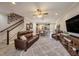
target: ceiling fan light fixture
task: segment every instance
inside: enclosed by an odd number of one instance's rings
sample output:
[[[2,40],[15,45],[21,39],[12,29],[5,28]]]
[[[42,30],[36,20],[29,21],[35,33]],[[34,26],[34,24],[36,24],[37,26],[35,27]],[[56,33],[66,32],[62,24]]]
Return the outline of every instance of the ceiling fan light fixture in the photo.
[[[40,9],[36,9],[35,14],[34,12],[34,16],[38,16],[36,17],[41,18],[44,16],[48,15],[48,13],[43,11]]]
[[[44,16],[42,15],[37,15],[37,17],[42,18]]]

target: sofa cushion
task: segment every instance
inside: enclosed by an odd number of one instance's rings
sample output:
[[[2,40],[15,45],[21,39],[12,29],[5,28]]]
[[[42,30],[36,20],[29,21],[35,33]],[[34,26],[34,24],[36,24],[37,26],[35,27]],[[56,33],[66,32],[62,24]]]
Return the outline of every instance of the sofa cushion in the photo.
[[[21,38],[19,39],[26,40],[28,39],[23,35],[19,37]]]
[[[35,42],[36,40],[36,38],[32,38],[32,39],[28,41],[29,44]]]
[[[29,33],[24,35],[28,38],[29,38],[33,36],[32,33]]]

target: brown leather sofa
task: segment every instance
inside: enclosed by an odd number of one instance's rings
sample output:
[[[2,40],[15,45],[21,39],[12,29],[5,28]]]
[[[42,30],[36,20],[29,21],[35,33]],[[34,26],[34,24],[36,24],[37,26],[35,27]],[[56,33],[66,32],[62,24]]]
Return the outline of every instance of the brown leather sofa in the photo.
[[[33,31],[21,31],[23,32],[18,32],[17,37],[17,39],[15,39],[15,48],[18,49],[25,50],[25,51],[35,42],[39,39],[39,34],[33,35]],[[26,38],[26,40],[24,40],[20,38],[23,34]]]

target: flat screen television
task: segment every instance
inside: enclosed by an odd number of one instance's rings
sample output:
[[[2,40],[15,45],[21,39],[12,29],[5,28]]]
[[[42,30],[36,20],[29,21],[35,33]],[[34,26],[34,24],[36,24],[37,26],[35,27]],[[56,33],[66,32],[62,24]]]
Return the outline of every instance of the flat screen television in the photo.
[[[68,32],[79,33],[79,15],[77,15],[67,20],[66,21],[66,27]]]

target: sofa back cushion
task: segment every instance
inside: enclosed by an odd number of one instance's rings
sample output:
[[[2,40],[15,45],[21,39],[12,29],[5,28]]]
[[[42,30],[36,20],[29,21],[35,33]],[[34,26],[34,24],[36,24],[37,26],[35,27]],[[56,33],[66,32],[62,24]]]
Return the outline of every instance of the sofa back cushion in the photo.
[[[34,31],[22,31],[17,33],[17,38],[20,39],[20,36],[25,35],[30,36],[26,34],[31,34],[31,37],[33,32]]]
[[[31,33],[29,33],[25,35],[27,38],[33,37],[33,34]]]

